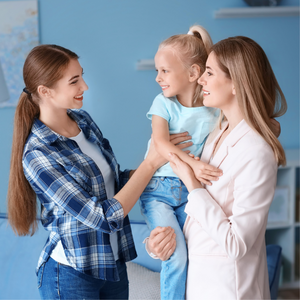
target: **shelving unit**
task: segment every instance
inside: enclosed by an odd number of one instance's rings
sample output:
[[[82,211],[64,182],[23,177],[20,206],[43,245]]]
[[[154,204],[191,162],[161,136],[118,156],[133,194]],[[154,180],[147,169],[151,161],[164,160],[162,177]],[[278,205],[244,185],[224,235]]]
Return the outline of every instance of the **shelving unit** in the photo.
[[[283,263],[281,288],[299,287],[300,283],[299,278],[299,233],[300,227],[299,196],[299,178],[300,170],[299,149],[295,149],[293,150],[286,150],[287,163],[286,166],[278,168],[277,185],[279,187],[288,187],[289,192],[288,197],[288,220],[283,223],[269,223],[267,227],[266,236],[266,244],[277,244],[282,247]]]
[[[300,10],[299,6],[277,6],[273,7],[262,6],[258,7],[249,7],[227,8],[222,8],[217,11],[214,12],[214,18],[243,18],[247,17],[251,18],[258,17],[286,17],[299,16],[300,12]]]

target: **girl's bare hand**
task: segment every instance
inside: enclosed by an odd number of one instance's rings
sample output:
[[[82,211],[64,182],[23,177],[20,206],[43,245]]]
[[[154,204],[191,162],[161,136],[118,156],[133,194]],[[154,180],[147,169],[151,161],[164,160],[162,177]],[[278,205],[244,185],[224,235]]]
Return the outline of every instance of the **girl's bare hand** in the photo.
[[[147,160],[150,161],[151,165],[155,168],[157,169],[167,163],[168,161],[156,151],[152,135],[151,136],[151,141],[149,149],[147,156]],[[192,137],[188,135],[188,132],[183,132],[185,133],[182,133],[170,135],[170,142],[172,143],[181,150],[192,145],[194,143],[190,142],[192,141],[188,142],[191,138]],[[187,150],[183,152],[189,153],[190,151]]]
[[[197,188],[201,188],[202,184],[199,182],[195,176],[193,169],[186,163],[179,158],[176,154],[172,153],[169,154],[170,160],[170,164],[174,172],[183,182],[187,188],[189,192]]]
[[[219,180],[219,177],[222,176],[222,171],[219,169],[213,166],[203,162],[200,159],[199,161],[195,161],[195,162],[192,166],[196,179],[207,185],[211,185],[213,184],[209,181],[215,181]]]

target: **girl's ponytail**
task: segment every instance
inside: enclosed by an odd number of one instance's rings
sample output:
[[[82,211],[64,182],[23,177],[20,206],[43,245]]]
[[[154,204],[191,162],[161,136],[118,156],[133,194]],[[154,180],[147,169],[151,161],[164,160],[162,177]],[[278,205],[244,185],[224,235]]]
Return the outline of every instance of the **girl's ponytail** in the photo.
[[[201,39],[205,47],[207,55],[208,55],[213,44],[212,40],[209,34],[205,28],[199,25],[194,25],[190,27],[189,31],[192,32],[193,32],[194,36],[195,36]]]

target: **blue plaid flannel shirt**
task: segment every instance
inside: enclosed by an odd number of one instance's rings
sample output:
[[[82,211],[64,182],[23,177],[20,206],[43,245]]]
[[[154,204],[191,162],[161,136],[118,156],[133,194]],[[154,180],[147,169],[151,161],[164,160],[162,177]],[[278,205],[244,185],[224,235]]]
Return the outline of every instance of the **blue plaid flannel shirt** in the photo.
[[[109,234],[118,232],[119,260],[129,261],[137,257],[128,217],[124,217],[123,209],[120,203],[115,199],[107,199],[103,177],[98,167],[90,157],[82,153],[76,142],[52,131],[39,120],[35,119],[31,131],[24,148],[23,157],[23,167],[25,176],[35,192],[42,205],[41,220],[44,227],[50,233],[39,259],[36,271],[45,263],[59,240],[61,240],[68,261],[73,268],[83,273],[103,280],[118,281],[119,277],[110,243]],[[100,130],[89,115],[83,110],[68,110],[69,116],[75,120],[87,139],[98,146],[114,173],[117,191],[129,180],[129,170],[121,171],[107,139],[104,138]]]

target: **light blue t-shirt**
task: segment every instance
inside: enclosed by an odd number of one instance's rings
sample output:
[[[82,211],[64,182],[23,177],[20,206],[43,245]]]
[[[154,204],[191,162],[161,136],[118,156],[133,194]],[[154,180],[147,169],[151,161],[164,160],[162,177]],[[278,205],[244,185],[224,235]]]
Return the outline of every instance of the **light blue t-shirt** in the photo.
[[[193,145],[183,150],[189,150],[196,156],[200,155],[203,147],[205,139],[215,126],[219,115],[219,109],[202,106],[203,107],[186,107],[180,104],[176,97],[166,98],[161,92],[154,100],[149,112],[146,114],[147,118],[152,119],[152,115],[157,115],[167,120],[169,127],[169,133],[172,134],[188,131],[192,141]],[[156,171],[155,176],[178,177],[173,171],[169,163],[167,163]],[[151,138],[148,143],[147,151],[145,157],[149,150]]]

